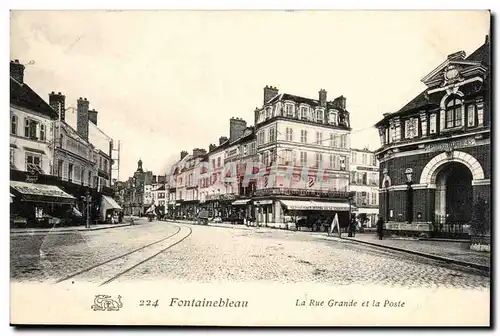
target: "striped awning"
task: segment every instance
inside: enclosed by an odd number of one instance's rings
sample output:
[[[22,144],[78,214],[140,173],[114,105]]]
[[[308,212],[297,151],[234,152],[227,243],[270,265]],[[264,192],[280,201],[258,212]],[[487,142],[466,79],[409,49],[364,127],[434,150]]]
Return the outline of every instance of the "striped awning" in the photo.
[[[328,211],[349,211],[349,203],[329,202],[308,201],[286,200],[282,200],[281,203],[289,210],[305,210]]]
[[[71,195],[65,192],[58,187],[54,185],[37,184],[24,182],[14,181],[10,181],[10,186],[12,193],[21,195],[21,200],[25,201],[40,202],[52,203],[69,204],[74,204],[76,199]]]

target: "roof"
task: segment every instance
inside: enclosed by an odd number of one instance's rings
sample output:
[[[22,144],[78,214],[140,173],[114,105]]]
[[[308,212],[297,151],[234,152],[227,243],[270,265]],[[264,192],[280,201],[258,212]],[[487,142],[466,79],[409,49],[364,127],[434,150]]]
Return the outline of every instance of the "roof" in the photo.
[[[38,94],[25,83],[20,83],[16,80],[10,76],[10,102],[15,105],[29,109],[40,113],[52,119],[57,119],[58,115],[47,102],[42,99]]]
[[[303,97],[286,93],[282,93],[282,94],[277,95],[268,101],[265,105],[270,104],[280,101],[292,101],[298,104],[305,104],[309,105],[313,107],[317,107],[321,105],[320,104],[319,100]],[[329,108],[334,108],[342,110],[344,110],[334,102],[332,101],[328,101],[326,107]]]
[[[376,123],[375,127],[376,126],[382,123],[386,120],[395,116],[400,115],[406,112],[417,109],[421,108],[430,104],[435,104],[427,98],[426,93],[427,89],[426,89],[415,97],[396,112],[386,115],[383,119]],[[489,39],[487,36],[485,43],[477,49],[464,60],[469,61],[480,61],[484,65],[489,68],[490,60],[490,46]]]

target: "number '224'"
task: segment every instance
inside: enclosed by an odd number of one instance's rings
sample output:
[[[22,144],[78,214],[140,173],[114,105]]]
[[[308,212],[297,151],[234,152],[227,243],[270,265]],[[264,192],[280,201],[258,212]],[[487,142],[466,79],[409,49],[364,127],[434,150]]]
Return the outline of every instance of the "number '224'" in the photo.
[[[154,301],[152,300],[140,300],[139,306],[152,307],[157,307],[159,304],[159,300]]]

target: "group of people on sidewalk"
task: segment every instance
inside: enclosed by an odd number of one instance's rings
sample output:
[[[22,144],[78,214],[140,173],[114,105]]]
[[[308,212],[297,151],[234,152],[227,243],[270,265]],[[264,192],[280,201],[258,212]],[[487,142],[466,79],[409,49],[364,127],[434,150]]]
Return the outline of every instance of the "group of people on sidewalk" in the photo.
[[[356,232],[359,226],[359,222],[357,220],[355,215],[353,215],[350,220],[348,228],[348,237],[355,237]],[[380,241],[383,239],[384,221],[382,216],[378,214],[378,219],[376,223],[376,231]]]

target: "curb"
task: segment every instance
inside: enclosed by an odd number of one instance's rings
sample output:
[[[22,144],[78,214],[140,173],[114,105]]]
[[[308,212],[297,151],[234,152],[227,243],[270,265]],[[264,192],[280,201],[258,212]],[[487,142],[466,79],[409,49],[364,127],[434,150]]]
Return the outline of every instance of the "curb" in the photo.
[[[351,241],[355,242],[383,248],[416,255],[430,259],[447,262],[447,263],[460,265],[484,271],[490,271],[490,266],[473,263],[458,260],[430,254],[412,250],[395,247],[373,243],[355,239],[340,238],[347,241]]]
[[[201,226],[215,227],[231,229],[239,229],[250,230],[254,227],[249,227],[244,225],[238,224],[234,224],[234,226],[225,226],[214,224],[208,223],[208,225],[198,224],[197,222],[185,221],[179,221],[169,220],[165,220],[165,222],[177,223],[194,225]],[[231,225],[233,224],[229,224],[227,225]]]
[[[113,229],[123,227],[131,226],[135,226],[137,224],[133,224],[129,223],[127,224],[117,224],[113,226],[104,227],[76,228],[72,228],[57,230],[41,230],[10,232],[11,235],[24,235],[35,234],[50,233],[54,234],[61,233],[66,233],[87,231],[95,231],[109,229]]]

